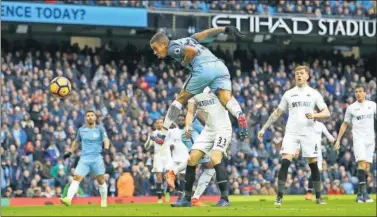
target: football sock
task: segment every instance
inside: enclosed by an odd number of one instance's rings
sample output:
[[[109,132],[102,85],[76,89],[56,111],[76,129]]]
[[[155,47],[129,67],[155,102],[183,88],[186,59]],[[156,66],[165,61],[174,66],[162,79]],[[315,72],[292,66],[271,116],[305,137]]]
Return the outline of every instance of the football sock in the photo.
[[[311,177],[313,181],[313,186],[316,194],[316,198],[321,198],[321,181],[320,172],[318,167],[318,163],[316,162],[312,163],[310,163],[309,166],[311,170]]]
[[[170,106],[167,112],[167,114],[164,120],[163,126],[165,130],[169,129],[172,123],[177,121],[179,115],[182,108],[182,104],[176,100],[174,100],[172,104]]]
[[[308,181],[308,186],[307,193],[312,193],[313,189],[313,180],[311,175]]]
[[[225,168],[223,163],[221,163],[216,165],[215,164],[214,168],[216,172],[216,177],[217,183],[219,187],[219,189],[221,193],[221,198],[222,198],[228,201],[228,174]]]
[[[365,177],[366,179],[365,170],[359,169],[358,170],[358,177],[359,181],[358,188],[358,195],[360,196],[366,194],[366,182]]]
[[[193,186],[195,179],[195,174],[196,166],[193,166],[187,165],[186,169],[185,178],[185,198],[189,201],[191,201],[192,191]]]
[[[281,167],[278,174],[278,197],[283,197],[283,190],[284,190],[287,177],[288,173],[288,170],[291,163],[292,162],[287,159],[282,159],[281,163]]]
[[[180,180],[176,179],[175,182],[176,189],[178,193],[178,197],[181,198],[182,198],[182,197],[184,194],[183,189],[184,191],[184,180]]]
[[[203,193],[207,187],[208,185],[215,173],[215,169],[211,168],[212,169],[204,169],[202,173],[199,178],[197,188],[196,188],[194,193],[193,198],[199,199],[200,197]]]
[[[177,175],[181,172],[185,170],[187,166],[187,160],[186,160],[182,162],[177,166],[175,167],[173,171],[175,175]]]
[[[226,107],[226,108],[234,117],[238,118],[238,117],[242,112],[243,114],[241,107],[238,102],[233,96],[232,99],[227,103],[225,107]]]
[[[158,199],[161,199],[162,197],[162,183],[157,183],[156,188],[156,193],[158,197]]]
[[[80,183],[78,181],[72,180],[72,181],[69,187],[68,191],[67,196],[69,198],[70,202],[76,193],[77,193],[79,186]]]
[[[101,198],[102,201],[107,201],[108,190],[106,182],[105,182],[101,185],[99,185],[99,191]]]

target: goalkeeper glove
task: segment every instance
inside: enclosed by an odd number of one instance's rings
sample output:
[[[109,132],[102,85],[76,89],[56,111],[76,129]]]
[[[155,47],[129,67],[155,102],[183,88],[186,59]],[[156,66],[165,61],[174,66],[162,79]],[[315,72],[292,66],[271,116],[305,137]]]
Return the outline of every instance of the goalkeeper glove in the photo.
[[[245,35],[240,32],[236,27],[232,26],[226,26],[225,29],[225,33],[229,34],[236,38],[237,39],[239,39],[245,37]]]
[[[72,155],[72,152],[66,152],[63,157],[64,159],[64,160],[68,158]]]

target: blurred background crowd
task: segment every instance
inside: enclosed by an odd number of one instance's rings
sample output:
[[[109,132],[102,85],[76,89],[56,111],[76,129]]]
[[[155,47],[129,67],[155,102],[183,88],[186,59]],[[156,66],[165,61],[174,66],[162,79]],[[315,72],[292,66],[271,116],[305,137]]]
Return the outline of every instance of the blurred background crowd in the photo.
[[[104,156],[110,196],[141,195],[154,195],[155,187],[155,177],[151,172],[153,161],[153,150],[145,150],[144,145],[148,135],[153,129],[153,121],[162,117],[189,74],[177,64],[170,60],[157,60],[150,48],[138,49],[131,44],[123,48],[109,43],[98,49],[83,48],[65,43],[42,44],[30,40],[23,43],[12,43],[2,40],[0,83],[1,90],[1,189],[4,197],[59,197],[66,192],[80,155],[79,149],[70,159],[63,160],[62,156],[72,144],[78,128],[85,123],[84,113],[88,109],[96,110],[99,124],[104,126],[112,143],[111,154]],[[275,194],[279,164],[279,152],[284,133],[287,116],[282,117],[266,132],[263,142],[256,140],[256,133],[267,120],[269,115],[278,104],[284,92],[294,86],[293,70],[297,64],[307,64],[310,68],[310,85],[318,89],[323,96],[331,112],[331,118],[325,122],[327,128],[335,138],[343,119],[345,108],[354,101],[354,88],[357,84],[365,87],[370,100],[376,100],[376,78],[371,74],[376,71],[374,55],[357,58],[353,56],[346,57],[335,51],[322,52],[282,49],[266,55],[256,54],[253,50],[240,47],[233,52],[215,47],[211,49],[217,56],[225,61],[231,72],[234,96],[241,104],[248,118],[251,137],[242,141],[237,138],[237,123],[233,118],[234,132],[228,155],[225,161],[229,175],[230,193],[236,195]],[[322,176],[324,194],[353,194],[357,189],[356,165],[353,153],[352,136],[349,130],[342,139],[340,152],[336,152],[326,139],[323,139],[322,148],[324,158]],[[304,194],[307,187],[310,170],[305,160],[300,157],[290,166],[286,190],[287,194]],[[73,87],[72,94],[65,99],[53,98],[49,93],[49,81],[58,76],[65,76],[71,80]],[[98,183],[90,177],[86,177],[81,185],[79,196],[98,196]],[[376,193],[376,154],[368,178],[368,191]],[[219,192],[213,179],[209,187],[204,195],[215,195]]]
[[[151,1],[133,0],[45,0],[41,2],[54,3],[79,4],[106,6],[129,7],[146,7],[152,9],[158,10],[162,8],[165,10],[169,9],[176,10],[187,10],[199,12],[217,12],[238,13],[266,15],[284,14],[290,14],[292,13],[320,17],[324,15],[348,17],[351,16],[366,17],[376,17],[376,1],[366,0],[313,0],[315,1],[307,0],[245,0],[213,1],[202,1],[190,0],[186,1],[164,0]]]

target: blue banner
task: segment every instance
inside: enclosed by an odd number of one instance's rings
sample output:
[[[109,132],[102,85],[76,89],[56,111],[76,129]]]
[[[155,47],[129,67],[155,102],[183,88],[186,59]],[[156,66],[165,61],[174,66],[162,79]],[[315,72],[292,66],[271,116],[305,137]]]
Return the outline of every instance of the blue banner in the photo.
[[[16,22],[24,22],[64,24],[92,25],[107,26],[136,27],[147,27],[147,10],[143,8],[102,7],[98,6],[73,5],[57,4],[31,3],[21,2],[1,2],[1,21]]]

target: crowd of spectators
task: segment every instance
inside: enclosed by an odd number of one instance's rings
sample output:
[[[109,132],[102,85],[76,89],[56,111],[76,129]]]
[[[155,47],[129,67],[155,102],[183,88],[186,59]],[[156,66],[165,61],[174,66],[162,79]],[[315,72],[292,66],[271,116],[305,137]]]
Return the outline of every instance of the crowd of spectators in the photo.
[[[148,8],[162,10],[166,9],[183,10],[188,10],[200,12],[213,12],[238,13],[268,15],[281,14],[304,14],[308,16],[313,16],[320,17],[324,15],[327,16],[334,16],[348,17],[352,16],[361,17],[376,17],[376,1],[366,0],[333,0],[296,0],[247,0],[211,1],[204,1],[190,0],[186,1],[164,0],[150,1],[128,0],[45,0],[45,2],[52,3],[82,4],[106,6]]]
[[[53,44],[41,44],[35,41],[11,42],[3,40],[2,47],[0,80],[1,94],[1,187],[4,197],[51,197],[60,196],[66,192],[80,155],[79,149],[70,159],[62,160],[63,153],[71,146],[78,128],[84,124],[84,114],[87,109],[95,109],[99,124],[104,126],[112,143],[111,154],[104,157],[110,196],[123,195],[153,195],[155,191],[155,178],[151,171],[153,160],[153,150],[146,151],[143,145],[152,129],[154,120],[163,116],[188,75],[186,71],[170,61],[157,60],[149,48],[139,50],[131,44],[123,49],[110,43],[95,50],[87,48],[79,49],[77,45],[72,46],[67,43]],[[372,76],[375,54],[364,58],[346,57],[337,52],[292,50],[280,50],[271,55],[259,55],[252,51],[240,47],[233,52],[223,50],[218,47],[211,50],[224,60],[231,72],[234,96],[240,103],[248,118],[252,138],[242,141],[237,138],[237,123],[233,118],[234,132],[228,155],[225,161],[229,173],[230,193],[236,195],[275,194],[279,161],[279,152],[284,133],[286,116],[279,119],[274,126],[265,133],[264,142],[259,142],[256,138],[256,133],[272,111],[278,104],[284,91],[294,87],[292,71],[297,64],[303,63],[310,66],[310,85],[319,90],[331,110],[331,118],[324,123],[335,138],[343,119],[345,108],[354,101],[354,87],[358,84],[364,86],[368,92],[367,99],[376,100],[376,78]],[[353,194],[357,188],[356,166],[352,144],[352,134],[348,131],[342,140],[338,154],[325,138],[322,148],[324,158],[322,176],[324,194]],[[290,167],[285,191],[290,194],[303,194],[307,187],[310,170],[305,160],[300,157]],[[54,98],[49,93],[49,81],[58,76],[65,76],[71,80],[73,88],[71,95],[65,99]],[[79,196],[98,196],[98,183],[90,177],[86,177],[81,185]],[[368,179],[368,190],[376,193],[376,154]],[[219,192],[213,179],[205,195],[215,195]]]

